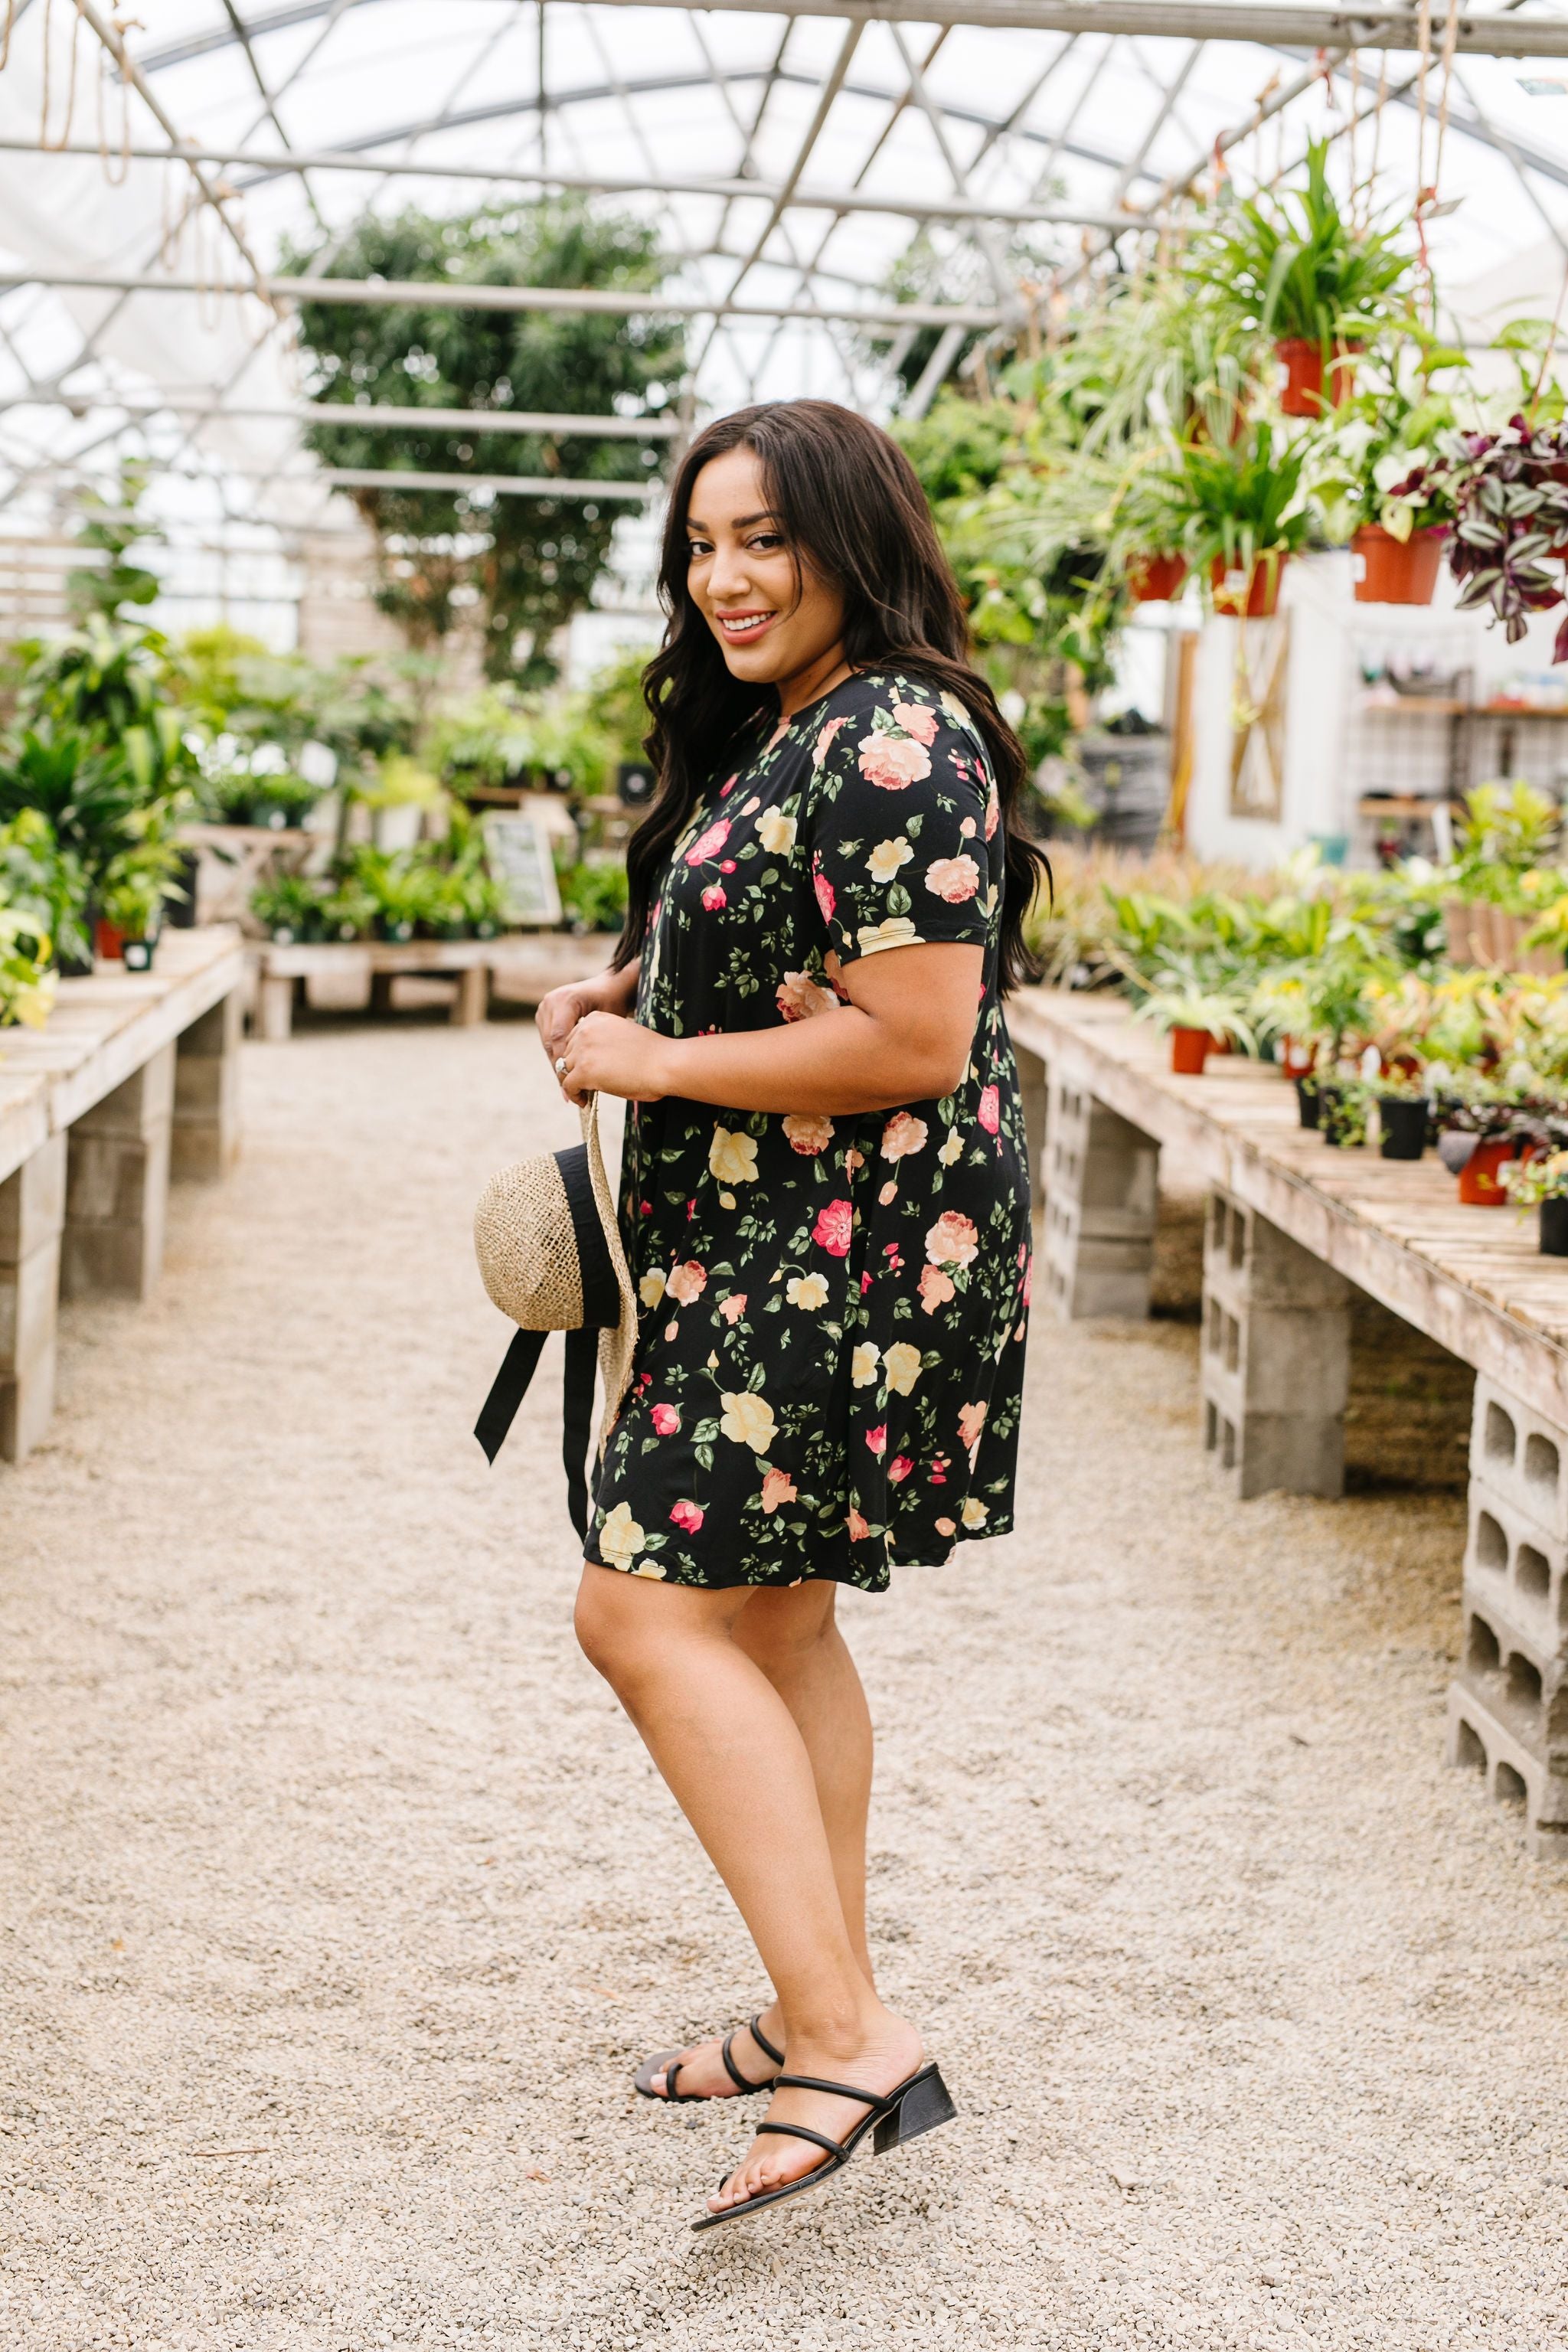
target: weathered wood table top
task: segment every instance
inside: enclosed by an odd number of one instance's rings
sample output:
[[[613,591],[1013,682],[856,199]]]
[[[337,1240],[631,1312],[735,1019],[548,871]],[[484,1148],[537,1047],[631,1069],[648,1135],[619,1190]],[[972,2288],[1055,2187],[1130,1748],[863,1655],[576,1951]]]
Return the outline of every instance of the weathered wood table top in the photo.
[[[47,1025],[40,1032],[13,1026],[0,1033],[0,1181],[5,1180],[49,1138],[90,1108],[240,983],[245,955],[237,929],[227,925],[163,933],[151,973],[127,973],[118,964],[100,964],[92,976],[62,981]]]
[[[1160,1142],[1173,1145],[1210,1181],[1253,1208],[1377,1299],[1556,1423],[1568,1428],[1568,1261],[1539,1255],[1535,1213],[1460,1205],[1456,1182],[1431,1153],[1416,1163],[1384,1160],[1373,1148],[1335,1149],[1300,1126],[1295,1091],[1277,1068],[1237,1055],[1211,1056],[1204,1076],[1185,1078],[1169,1071],[1169,1043],[1115,995],[1030,990],[1010,999],[1006,1014],[1016,1043],[1046,1061],[1054,1079],[1077,1085]]]

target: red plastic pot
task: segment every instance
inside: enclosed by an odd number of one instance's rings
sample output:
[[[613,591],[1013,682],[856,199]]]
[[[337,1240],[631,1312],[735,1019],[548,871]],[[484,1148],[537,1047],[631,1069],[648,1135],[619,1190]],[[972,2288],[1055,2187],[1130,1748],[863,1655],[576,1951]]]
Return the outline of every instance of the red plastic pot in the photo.
[[[1218,614],[1250,619],[1272,618],[1277,607],[1281,578],[1289,555],[1279,551],[1270,557],[1260,557],[1255,563],[1248,580],[1239,566],[1234,571],[1228,571],[1223,558],[1215,558],[1210,573],[1215,608]]]
[[[1316,1046],[1300,1043],[1287,1035],[1281,1038],[1282,1052],[1279,1065],[1282,1074],[1289,1081],[1307,1076],[1314,1067],[1316,1059]]]
[[[1203,1075],[1208,1053],[1218,1050],[1217,1041],[1207,1032],[1177,1026],[1171,1029],[1171,1069],[1174,1075]]]
[[[120,960],[122,956],[125,935],[120,929],[101,917],[96,920],[94,935],[94,953],[99,960]]]
[[[1438,526],[1416,531],[1404,542],[1380,526],[1368,524],[1357,529],[1351,544],[1359,567],[1353,593],[1357,602],[1394,605],[1428,605],[1432,600],[1440,566],[1444,530]]]
[[[1286,373],[1280,394],[1280,407],[1283,415],[1295,417],[1320,417],[1329,406],[1339,406],[1352,395],[1354,383],[1356,355],[1352,346],[1342,341],[1335,341],[1330,372],[1333,379],[1331,399],[1325,400],[1323,389],[1323,346],[1314,339],[1285,338],[1276,341],[1275,352]]]
[[[1479,1140],[1458,1177],[1458,1199],[1462,1204],[1491,1207],[1506,1205],[1509,1197],[1501,1182],[1501,1169],[1519,1155],[1519,1144],[1514,1139]]]
[[[1134,557],[1128,565],[1128,586],[1132,602],[1171,601],[1179,595],[1187,577],[1188,566],[1185,559],[1179,554],[1155,554]]]

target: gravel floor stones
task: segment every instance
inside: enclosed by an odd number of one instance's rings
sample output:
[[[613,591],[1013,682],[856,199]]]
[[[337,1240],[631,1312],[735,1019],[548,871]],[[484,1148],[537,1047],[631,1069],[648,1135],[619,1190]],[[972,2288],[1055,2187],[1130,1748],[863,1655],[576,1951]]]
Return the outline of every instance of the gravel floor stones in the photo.
[[[503,1339],[468,1258],[471,1198],[499,1160],[572,1132],[522,1023],[464,1032],[415,1017],[376,1026],[309,1024],[287,1047],[247,1050],[247,1150],[229,1185],[176,1196],[166,1279],[149,1307],[72,1309],[54,1439],[0,1486],[0,1676],[4,1676],[0,2344],[37,2352],[373,2352],[401,2346],[843,2352],[848,2347],[1521,2352],[1568,2343],[1568,1891],[1525,1861],[1516,1825],[1438,1761],[1462,1538],[1459,1496],[1401,1485],[1397,1410],[1369,1490],[1337,1507],[1280,1498],[1227,1507],[1195,1444],[1194,1329],[1182,1319],[1036,1332],[1023,1533],[846,1606],[882,1736],[873,1909],[888,1987],[943,2058],[963,2120],[763,2225],[691,2239],[683,2224],[745,2131],[739,2105],[662,2112],[629,2095],[628,2068],[646,2049],[742,2015],[762,1991],[743,1937],[629,1729],[571,1641],[574,1557],[554,1452],[552,1360],[494,1473],[468,1433]]]

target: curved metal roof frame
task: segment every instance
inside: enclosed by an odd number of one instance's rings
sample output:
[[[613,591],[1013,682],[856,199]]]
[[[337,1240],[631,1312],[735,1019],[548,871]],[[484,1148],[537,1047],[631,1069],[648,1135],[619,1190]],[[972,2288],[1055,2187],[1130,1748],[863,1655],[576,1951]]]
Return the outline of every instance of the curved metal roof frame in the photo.
[[[1013,335],[1121,240],[1123,253],[1218,169],[1250,182],[1290,171],[1312,135],[1332,134],[1341,177],[1404,207],[1442,176],[1422,226],[1447,285],[1504,275],[1550,312],[1568,232],[1568,109],[1536,102],[1567,89],[1568,15],[1546,5],[1351,10],[1269,0],[810,0],[784,11],[762,0],[697,9],[687,0],[140,0],[144,26],[128,40],[93,0],[9,0],[9,64],[0,71],[0,502],[19,511],[122,451],[210,479],[208,515],[297,528],[320,513],[319,480],[297,449],[301,393],[289,360],[288,282],[268,280],[283,236],[322,241],[311,274],[331,281],[333,256],[365,214],[414,203],[442,212],[552,187],[595,191],[655,218],[679,266],[669,293],[693,320],[687,413],[809,388],[885,413],[915,326],[945,329],[907,405],[922,406],[976,329]],[[918,239],[931,282],[879,357],[866,332],[886,320],[890,278]],[[573,300],[520,288],[519,308]]]

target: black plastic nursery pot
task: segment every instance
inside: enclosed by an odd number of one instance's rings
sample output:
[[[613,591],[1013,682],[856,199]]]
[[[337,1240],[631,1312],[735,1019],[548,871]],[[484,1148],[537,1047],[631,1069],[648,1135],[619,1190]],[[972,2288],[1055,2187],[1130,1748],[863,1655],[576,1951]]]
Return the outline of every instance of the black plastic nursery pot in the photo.
[[[1307,1129],[1316,1129],[1320,1126],[1321,1087],[1317,1078],[1310,1075],[1295,1079],[1295,1089],[1298,1101],[1300,1126]]]
[[[1423,1157],[1426,1143],[1430,1107],[1425,1097],[1415,1100],[1381,1096],[1378,1101],[1382,1130],[1381,1157],[1389,1160],[1415,1161]]]
[[[378,935],[384,942],[404,944],[413,940],[415,934],[415,923],[409,920],[378,917],[376,926]]]
[[[156,944],[156,937],[124,938],[121,948],[121,957],[126,971],[149,971],[153,966]]]
[[[1568,1196],[1549,1196],[1541,1201],[1539,1213],[1539,1247],[1542,1254],[1568,1257]]]

